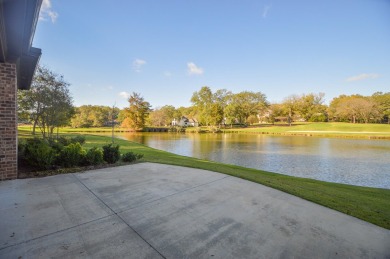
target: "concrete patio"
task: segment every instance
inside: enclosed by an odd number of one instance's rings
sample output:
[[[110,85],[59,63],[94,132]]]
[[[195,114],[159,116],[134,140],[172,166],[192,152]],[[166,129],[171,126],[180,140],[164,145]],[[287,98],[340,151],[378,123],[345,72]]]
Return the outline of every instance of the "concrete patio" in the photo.
[[[42,178],[6,181],[0,182],[0,258],[172,258],[390,258],[390,231],[338,212],[258,184],[214,172],[159,164],[144,163],[132,165]]]

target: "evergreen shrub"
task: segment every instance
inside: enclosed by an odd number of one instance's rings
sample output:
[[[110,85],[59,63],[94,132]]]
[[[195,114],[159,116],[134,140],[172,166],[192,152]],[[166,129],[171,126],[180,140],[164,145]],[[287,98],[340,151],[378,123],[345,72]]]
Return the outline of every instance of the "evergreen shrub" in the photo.
[[[96,147],[92,147],[94,148],[89,149],[86,154],[85,159],[87,165],[98,165],[104,163],[103,155],[103,151],[100,149]]]
[[[142,158],[143,156],[143,154],[136,154],[132,152],[129,152],[125,153],[122,157],[122,161],[127,162],[133,162],[137,160]]]
[[[120,158],[119,145],[108,144],[108,145],[103,146],[103,160],[110,164],[116,163]]]
[[[72,167],[80,165],[85,160],[86,152],[82,147],[80,143],[71,143],[63,148],[60,153],[58,159],[58,163],[64,166],[65,167]]]
[[[56,157],[56,153],[54,149],[50,146],[48,142],[42,139],[36,138],[27,139],[24,147],[18,147],[22,150],[24,157],[28,164],[39,169],[43,170],[52,168]]]

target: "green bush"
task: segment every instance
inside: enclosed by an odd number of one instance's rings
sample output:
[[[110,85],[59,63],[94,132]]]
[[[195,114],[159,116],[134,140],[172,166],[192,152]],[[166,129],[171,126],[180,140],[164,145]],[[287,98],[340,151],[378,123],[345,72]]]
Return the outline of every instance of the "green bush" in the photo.
[[[119,145],[115,145],[109,144],[104,146],[103,147],[103,158],[107,163],[112,164],[116,162],[120,159]]]
[[[57,141],[54,139],[50,139],[48,140],[47,140],[49,145],[55,150],[57,154],[60,153],[64,146],[61,142],[57,140]]]
[[[143,154],[136,154],[132,152],[128,152],[126,153],[122,156],[122,160],[125,162],[132,162],[142,158],[143,156]]]
[[[85,144],[86,139],[85,136],[79,135],[80,136],[76,136],[70,139],[71,143],[79,143],[81,145]]]
[[[56,153],[54,149],[50,146],[48,142],[42,139],[34,138],[32,139],[27,139],[24,147],[19,147],[22,151],[24,156],[24,160],[30,165],[39,169],[43,170],[52,168],[56,157]]]
[[[64,166],[65,167],[73,167],[81,164],[85,159],[86,153],[84,149],[82,148],[80,143],[71,143],[63,148],[58,158],[58,163]]]
[[[63,146],[67,146],[72,143],[70,139],[71,138],[69,138],[62,136],[57,139],[57,143],[61,144]]]
[[[89,165],[96,165],[101,164],[104,162],[103,157],[103,151],[100,149],[96,147],[92,147],[94,148],[89,149],[86,154],[85,159],[86,164]]]
[[[71,138],[62,136],[57,139],[57,142],[63,145],[64,146],[69,146],[67,145],[74,143],[72,144],[79,143],[81,145],[85,144],[85,136],[80,135]]]

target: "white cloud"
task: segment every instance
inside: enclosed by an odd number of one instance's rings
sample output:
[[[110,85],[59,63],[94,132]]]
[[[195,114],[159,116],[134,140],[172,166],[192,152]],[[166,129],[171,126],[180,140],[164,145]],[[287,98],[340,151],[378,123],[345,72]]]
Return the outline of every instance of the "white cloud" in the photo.
[[[111,85],[110,84],[107,88],[108,90],[112,90],[114,87]]]
[[[141,69],[143,65],[144,66],[146,63],[146,61],[141,59],[135,59],[132,64],[133,68],[134,71],[138,73],[142,71]]]
[[[39,20],[43,21],[47,21],[50,17],[50,20],[53,22],[51,23],[55,23],[58,17],[58,13],[52,10],[52,7],[51,0],[43,0],[42,3],[39,18]]]
[[[379,77],[379,75],[374,73],[369,74],[365,73],[363,73],[361,74],[347,78],[345,81],[349,82],[365,80],[366,79],[374,79],[378,77]]]
[[[202,75],[204,72],[203,68],[201,68],[197,66],[193,62],[189,62],[188,64],[187,62],[187,70],[189,75]]]
[[[126,99],[128,99],[130,97],[130,93],[123,91],[124,92],[120,92],[118,95],[123,98]]]
[[[262,18],[264,19],[267,18],[269,12],[272,6],[273,5],[265,5],[263,8],[262,14]]]

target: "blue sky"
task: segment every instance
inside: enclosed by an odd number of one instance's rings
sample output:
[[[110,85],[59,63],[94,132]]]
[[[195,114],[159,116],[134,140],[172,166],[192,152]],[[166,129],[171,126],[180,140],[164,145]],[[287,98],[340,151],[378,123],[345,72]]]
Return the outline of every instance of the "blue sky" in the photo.
[[[155,107],[170,104],[176,106],[189,106],[192,93],[205,85],[215,90],[224,88],[236,93],[245,90],[263,92],[271,102],[279,102],[289,95],[295,94],[324,92],[327,102],[341,94],[356,94],[370,95],[377,91],[390,92],[390,0],[331,0],[325,1],[281,0],[277,1],[221,0],[142,0],[137,1],[121,0],[110,1],[94,0],[44,0],[33,45],[42,49],[41,63],[60,74],[71,84],[71,90],[76,107],[85,104],[117,106],[123,108],[128,104],[126,99],[127,93],[138,92]]]

